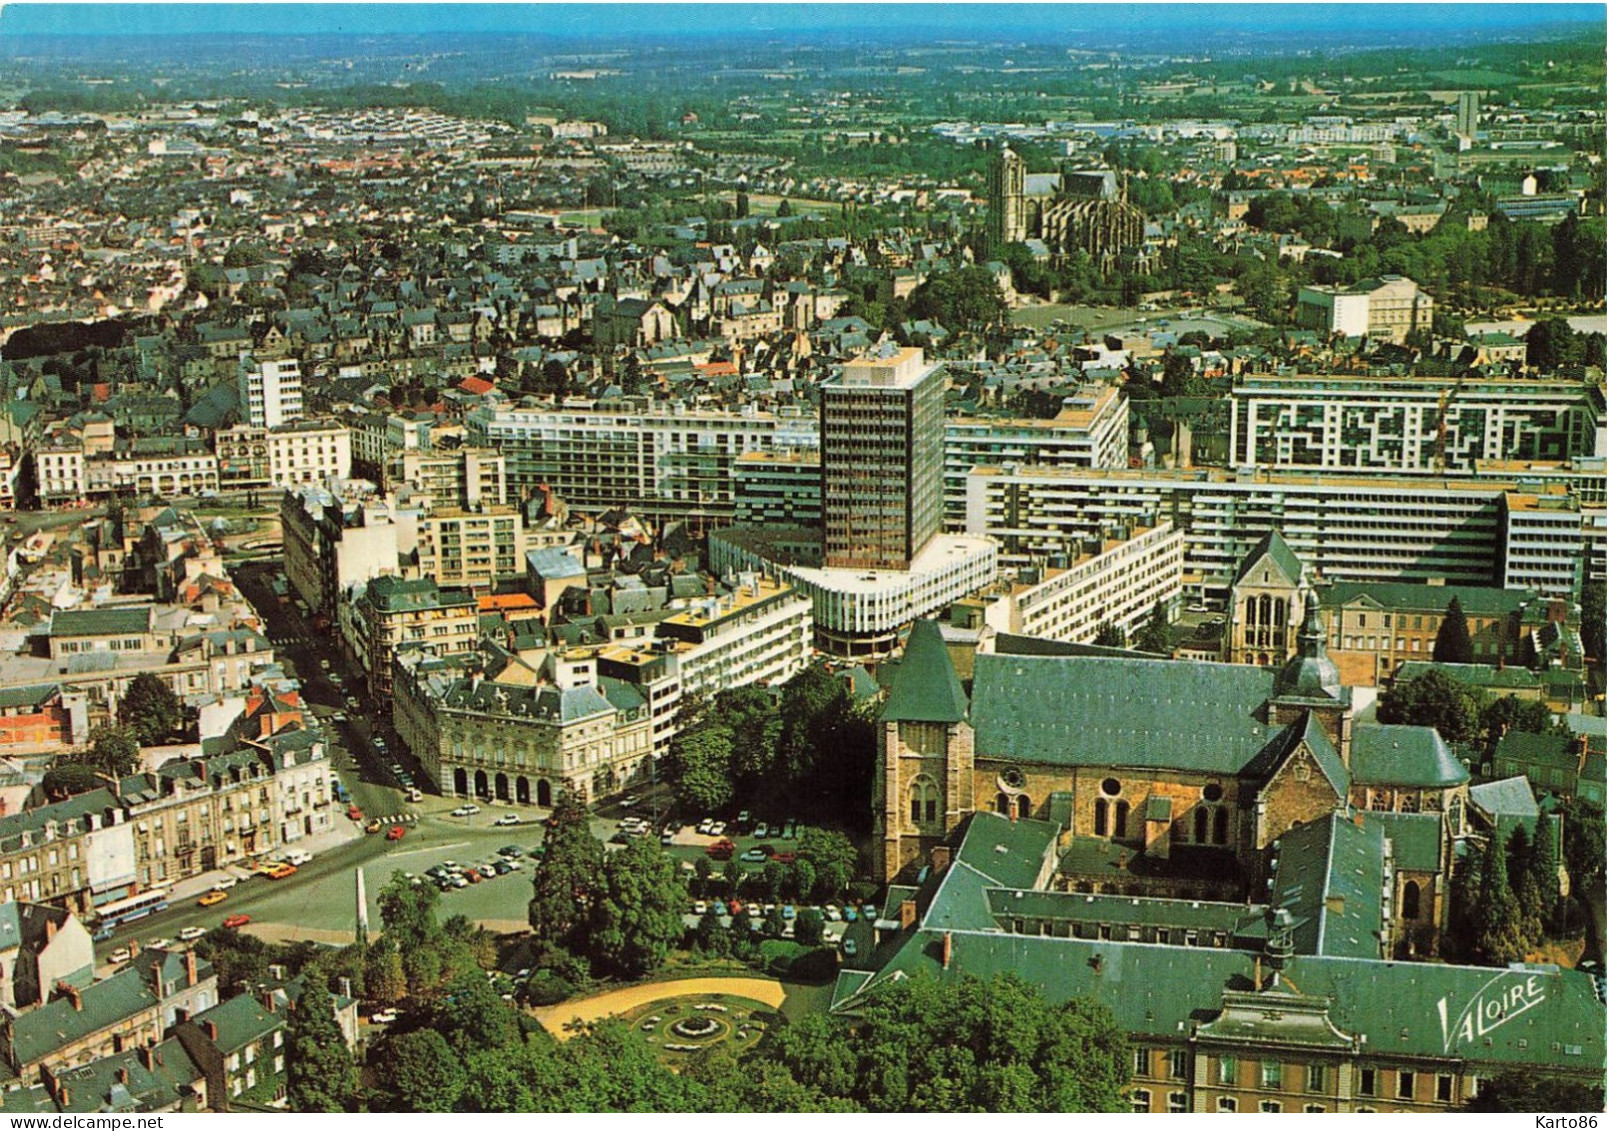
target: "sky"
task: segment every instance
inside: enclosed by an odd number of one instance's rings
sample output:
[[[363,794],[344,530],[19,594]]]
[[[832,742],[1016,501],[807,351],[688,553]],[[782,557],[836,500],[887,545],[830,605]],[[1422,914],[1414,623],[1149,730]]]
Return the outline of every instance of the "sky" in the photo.
[[[1220,33],[1240,28],[1258,35],[1299,34],[1341,38],[1358,28],[1387,26],[1396,31],[1521,32],[1541,24],[1604,22],[1601,4],[1515,4],[1493,3],[1369,4],[1360,3],[1140,4],[1127,3],[1070,5],[1029,3],[939,4],[910,3],[850,4],[778,3],[569,4],[96,4],[6,3],[0,7],[0,35],[346,35],[476,33],[523,33],[564,38],[606,39],[626,35],[689,39],[736,35],[767,37],[870,34],[924,40],[948,38],[1096,38],[1099,30],[1118,27],[1127,35],[1153,28],[1158,35],[1203,24]]]

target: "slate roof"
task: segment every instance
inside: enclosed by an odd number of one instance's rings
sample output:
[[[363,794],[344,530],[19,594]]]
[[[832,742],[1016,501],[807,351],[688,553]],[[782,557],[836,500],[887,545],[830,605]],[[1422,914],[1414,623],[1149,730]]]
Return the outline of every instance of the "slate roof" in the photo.
[[[58,610],[51,617],[50,635],[55,638],[79,636],[94,636],[127,633],[144,634],[150,631],[153,607],[148,605],[126,607]]]
[[[1351,769],[1353,780],[1363,783],[1426,787],[1449,787],[1468,781],[1470,776],[1466,767],[1455,757],[1450,748],[1433,727],[1398,725],[1355,726],[1352,734]]]
[[[1367,824],[1378,826],[1391,842],[1394,862],[1397,870],[1428,872],[1440,872],[1444,858],[1445,840],[1441,815],[1434,813],[1403,813],[1379,811],[1368,811],[1362,814]]]
[[[1274,563],[1291,581],[1298,582],[1303,572],[1303,564],[1278,530],[1270,531],[1256,544],[1245,558],[1233,581],[1235,585],[1240,584],[1262,557],[1270,555]]]
[[[1057,765],[1148,766],[1235,774],[1253,760],[1274,734],[1257,716],[1271,689],[1274,673],[1255,666],[1096,657],[1046,657],[984,654],[976,657],[971,704],[978,756]]]
[[[1298,953],[1354,957],[1378,957],[1384,928],[1382,913],[1385,838],[1382,827],[1357,824],[1337,813],[1296,827],[1281,836],[1274,851],[1276,863],[1269,900],[1272,907],[1289,911],[1293,919],[1295,945]]]
[[[1269,1005],[1283,1001],[1326,1012],[1332,1025],[1346,1036],[1367,1034],[1378,1055],[1463,1060],[1480,1075],[1530,1066],[1590,1073],[1607,1059],[1607,1030],[1590,975],[1549,966],[1497,969],[1298,953],[1289,962],[1282,987],[1256,996]],[[1001,932],[989,909],[1002,897],[989,890],[1009,885],[951,884],[952,867],[939,880],[926,918],[917,929],[898,933],[857,968],[840,971],[831,1008],[852,1013],[861,997],[885,984],[914,976],[983,978],[1010,972],[1039,988],[1052,1005],[1085,995],[1111,1008],[1117,1023],[1129,1034],[1172,1042],[1187,1038],[1196,1028],[1222,1016],[1226,994],[1241,1006],[1254,987],[1259,951],[1068,938]],[[1500,1000],[1510,989],[1533,990],[1534,1005],[1470,1039],[1461,1024],[1480,1001]],[[1275,1018],[1262,1018],[1273,1027],[1267,1035],[1333,1041],[1336,1034],[1312,1034],[1307,1020],[1295,1020],[1296,1029],[1279,1030]],[[968,826],[984,842],[1003,817]],[[949,934],[950,963],[943,966],[944,934]],[[975,857],[971,844],[962,844],[958,857]],[[1363,828],[1358,844],[1378,844]],[[952,906],[957,900],[976,903],[970,908]]]
[[[1312,713],[1306,710],[1300,720],[1283,729],[1240,772],[1247,777],[1257,779],[1269,778],[1290,753],[1303,741],[1339,798],[1348,798],[1351,778],[1350,773],[1325,731]]]
[[[1468,792],[1469,800],[1480,809],[1496,818],[1506,817],[1533,820],[1539,816],[1539,809],[1527,778],[1522,775],[1471,786]]]
[[[1409,661],[1402,664],[1396,675],[1396,684],[1409,683],[1433,669],[1471,686],[1506,689],[1526,689],[1538,687],[1540,682],[1536,674],[1521,666],[1499,667],[1494,665],[1438,663],[1427,661]]]
[[[938,622],[924,618],[916,622],[912,630],[881,717],[883,721],[954,723],[965,719],[969,710],[969,703],[950,659]]]
[[[1366,581],[1362,582],[1335,582],[1321,592],[1323,605],[1332,607],[1367,598],[1384,609],[1443,611],[1454,596],[1468,616],[1499,617],[1516,611],[1535,598],[1529,591],[1473,586],[1434,586],[1407,583]]]

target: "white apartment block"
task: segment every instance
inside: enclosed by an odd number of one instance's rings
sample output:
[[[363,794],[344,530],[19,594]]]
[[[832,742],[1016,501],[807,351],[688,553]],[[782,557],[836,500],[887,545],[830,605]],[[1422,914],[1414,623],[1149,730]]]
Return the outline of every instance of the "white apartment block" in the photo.
[[[81,443],[75,440],[57,440],[34,454],[37,494],[40,501],[47,504],[76,501],[84,497],[87,484],[86,456]]]
[[[321,484],[330,479],[345,479],[351,476],[352,454],[350,434],[345,425],[329,420],[304,420],[268,429],[265,437],[270,481],[275,486],[290,488],[305,485]]]
[[[1504,562],[1523,559],[1530,536],[1563,537],[1559,526],[1572,524],[1574,558],[1587,557],[1579,516],[1503,526],[1504,496],[1511,491],[1555,500],[1572,498],[1569,488],[1553,484],[1534,491],[1511,480],[1398,476],[1361,478],[1196,471],[1166,472],[1108,472],[1020,467],[1012,469],[977,468],[968,480],[966,533],[997,540],[1005,566],[1027,566],[1057,556],[1072,558],[1085,540],[1103,538],[1111,531],[1169,521],[1184,532],[1184,588],[1223,597],[1244,557],[1267,531],[1277,528],[1302,560],[1329,580],[1416,581],[1486,586],[1507,584]],[[1510,583],[1558,593],[1560,571],[1519,566]]]
[[[1099,469],[1124,469],[1128,461],[1129,410],[1125,394],[1117,388],[1093,385],[1066,399],[1060,413],[1050,421],[1019,418],[951,418],[945,422],[944,459],[944,513],[946,526],[953,531],[964,527],[966,477],[973,467],[1018,464]]]
[[[241,357],[238,380],[241,415],[246,423],[271,429],[300,420],[303,414],[302,377],[296,358],[257,362],[248,355]]]
[[[458,506],[472,508],[484,505],[499,506],[509,503],[506,458],[500,451],[488,448],[465,447],[456,449],[414,449],[395,454],[387,461],[386,484],[406,483],[428,494],[435,505],[443,507]]]
[[[1119,627],[1131,638],[1149,618],[1157,601],[1171,610],[1182,593],[1184,541],[1182,532],[1165,521],[1155,528],[1135,530],[1130,538],[1105,541],[1066,567],[1028,571],[1013,582],[1001,582],[999,599],[989,602],[983,618],[995,631],[1074,643],[1093,643],[1102,623]]]
[[[810,599],[815,628],[815,647],[830,654],[851,657],[887,655],[896,646],[898,634],[918,619],[938,613],[963,596],[992,583],[998,573],[999,547],[987,537],[940,535],[930,540],[906,570],[872,570],[783,564],[768,557],[763,539],[749,540],[739,531],[717,531],[709,536],[711,571],[722,575],[728,571],[758,571],[785,581]]]
[[[1510,589],[1531,589],[1549,596],[1566,595],[1577,599],[1589,556],[1579,500],[1565,494],[1535,494],[1512,491],[1502,495],[1502,553],[1500,586]]]
[[[446,507],[418,515],[416,522],[417,576],[431,578],[443,586],[461,586],[487,591],[499,580],[524,576],[526,545],[522,513],[516,507],[498,506],[474,510]]]
[[[1473,379],[1255,375],[1238,378],[1232,393],[1230,463],[1238,467],[1295,468],[1429,473],[1469,471],[1482,461],[1558,461],[1607,455],[1607,404],[1599,387],[1568,380]]]
[[[690,608],[659,623],[659,641],[675,641],[682,693],[712,696],[721,690],[757,683],[770,684],[784,682],[808,665],[814,636],[810,598],[793,588],[751,572],[740,577],[737,589],[729,594],[694,600]]]
[[[1339,335],[1349,338],[1367,337],[1371,340],[1402,343],[1410,332],[1432,328],[1433,299],[1420,290],[1415,282],[1402,276],[1386,275],[1378,278],[1363,280],[1349,287],[1321,286],[1304,286],[1297,292],[1296,323],[1328,336]]]
[[[701,512],[710,517],[730,517],[735,510],[733,462],[747,452],[819,447],[818,421],[800,412],[767,413],[748,408],[737,412],[702,411],[676,406],[644,412],[597,408],[551,409],[476,408],[464,418],[468,444],[499,449],[506,458],[507,488],[521,496],[545,483],[563,496],[573,508],[583,510],[626,504],[650,514]]]

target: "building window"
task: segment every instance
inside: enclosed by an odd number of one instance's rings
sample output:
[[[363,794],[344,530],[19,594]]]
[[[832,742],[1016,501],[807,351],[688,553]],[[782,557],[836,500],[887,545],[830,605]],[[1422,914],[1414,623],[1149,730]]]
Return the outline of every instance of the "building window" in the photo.
[[[1226,1085],[1235,1085],[1237,1081],[1237,1060],[1232,1057],[1224,1056],[1219,1059],[1217,1077],[1218,1083]]]
[[[1174,1079],[1188,1079],[1188,1051],[1183,1049],[1172,1050],[1170,1057],[1170,1076]]]
[[[1282,1064],[1278,1062],[1264,1061],[1261,1064],[1261,1087],[1265,1089],[1281,1090],[1283,1077]]]
[[[1358,1094],[1369,1096],[1376,1095],[1376,1070],[1372,1068],[1362,1068],[1359,1073]]]
[[[1151,1093],[1146,1090],[1137,1090],[1132,1093],[1131,1102],[1131,1112],[1141,1114],[1148,1113],[1150,1109]]]
[[[1133,1050],[1133,1076],[1150,1076],[1150,1053],[1148,1049],[1140,1047]]]
[[[1314,1064],[1306,1067],[1306,1090],[1312,1092],[1323,1092],[1326,1087],[1326,1066]]]
[[[1439,1102],[1448,1103],[1452,1101],[1454,1092],[1454,1079],[1452,1075],[1442,1074],[1437,1077],[1436,1084],[1436,1097]]]
[[[1281,1102],[1268,1100],[1262,1100],[1259,1105],[1261,1113],[1278,1113],[1282,1111],[1282,1107]]]
[[[1321,1113],[1325,1112],[1325,1107],[1321,1104],[1306,1104],[1303,1109],[1304,1113],[1311,1114]]]
[[[1398,1098],[1410,1100],[1415,1098],[1415,1073],[1407,1071],[1401,1071],[1398,1075],[1398,1083],[1397,1094]]]
[[[1420,887],[1415,881],[1407,881],[1403,887],[1401,913],[1402,917],[1408,919],[1418,919],[1420,912]]]
[[[1168,1113],[1185,1113],[1188,1109],[1187,1093],[1174,1091],[1168,1094]]]
[[[1219,1097],[1217,1104],[1217,1110],[1220,1112],[1230,1113],[1237,1112],[1237,1101],[1233,1097]]]

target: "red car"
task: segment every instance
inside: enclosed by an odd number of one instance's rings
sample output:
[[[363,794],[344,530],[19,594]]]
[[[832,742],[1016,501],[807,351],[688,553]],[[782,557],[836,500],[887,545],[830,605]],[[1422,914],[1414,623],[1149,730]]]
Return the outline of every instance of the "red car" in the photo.
[[[777,852],[770,858],[774,861],[783,864],[792,864],[796,862],[796,853],[791,851]]]
[[[398,825],[391,827],[387,834],[387,840],[392,841],[398,841],[402,839],[405,834],[405,827]]]
[[[347,814],[348,818],[354,821],[361,821],[365,818],[362,810],[355,804],[349,807]]]
[[[730,915],[735,916],[742,914],[744,910],[744,906],[740,900],[734,899],[729,901],[728,910]]]
[[[718,860],[729,860],[733,856],[736,846],[729,838],[722,838],[707,846],[706,852],[709,857]]]
[[[248,924],[251,920],[250,916],[242,913],[229,916],[222,921],[222,926],[227,929],[236,929]]]

